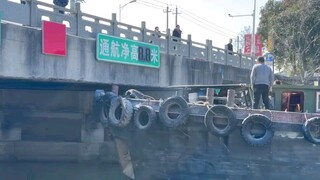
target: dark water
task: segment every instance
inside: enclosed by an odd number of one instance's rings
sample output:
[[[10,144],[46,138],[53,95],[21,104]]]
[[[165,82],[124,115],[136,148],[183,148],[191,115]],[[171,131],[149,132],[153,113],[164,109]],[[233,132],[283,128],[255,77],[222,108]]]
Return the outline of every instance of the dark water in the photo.
[[[76,163],[47,162],[0,162],[0,180],[128,180],[128,178],[124,177],[121,172],[120,165],[116,164],[100,163],[82,163],[74,162]]]

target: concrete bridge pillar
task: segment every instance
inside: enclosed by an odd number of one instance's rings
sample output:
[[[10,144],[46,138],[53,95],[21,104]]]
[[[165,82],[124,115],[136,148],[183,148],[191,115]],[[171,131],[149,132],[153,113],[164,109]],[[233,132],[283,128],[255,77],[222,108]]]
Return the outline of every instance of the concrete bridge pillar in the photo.
[[[81,99],[79,102],[80,107],[82,107],[83,115],[82,123],[81,127],[81,142],[90,143],[103,143],[104,141],[104,126],[94,118],[92,111],[92,107],[93,99],[93,95],[90,93],[84,92],[79,94],[79,98]]]
[[[10,123],[6,118],[5,120],[4,114],[1,110],[0,113],[0,143],[1,141],[5,142],[16,141],[20,141],[21,139],[21,128],[15,127],[9,127],[11,126],[7,124]]]

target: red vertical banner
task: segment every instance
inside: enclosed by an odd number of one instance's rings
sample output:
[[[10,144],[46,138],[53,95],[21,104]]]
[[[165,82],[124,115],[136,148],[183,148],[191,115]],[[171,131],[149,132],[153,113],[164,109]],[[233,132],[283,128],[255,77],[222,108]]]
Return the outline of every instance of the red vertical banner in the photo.
[[[66,56],[66,25],[48,21],[43,21],[42,26],[42,48],[43,54],[49,54],[53,55]]]
[[[257,57],[258,56],[262,56],[262,44],[260,38],[261,40],[261,35],[257,34],[255,36],[255,56]]]
[[[250,34],[245,34],[244,37],[244,54],[249,55],[251,55],[251,49],[252,39],[252,35]],[[262,44],[260,40],[260,35],[256,34],[255,37],[255,56],[262,56]]]
[[[251,54],[251,44],[252,40],[251,42],[252,37],[251,34],[245,34],[244,37],[244,54],[249,55]]]

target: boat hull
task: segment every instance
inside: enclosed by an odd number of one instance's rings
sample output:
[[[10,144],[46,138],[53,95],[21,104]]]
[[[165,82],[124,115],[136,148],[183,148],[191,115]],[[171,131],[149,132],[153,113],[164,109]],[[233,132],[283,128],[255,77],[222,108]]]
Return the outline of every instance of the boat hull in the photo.
[[[240,128],[236,128],[232,133],[225,137],[218,137],[211,134],[204,125],[202,117],[190,117],[187,124],[174,129],[165,128],[158,120],[149,130],[143,132],[139,131],[132,124],[125,128],[113,130],[113,135],[126,141],[129,148],[135,176],[135,179],[200,179],[285,179],[299,179],[303,178],[312,179],[318,179],[320,164],[320,147],[305,140],[301,132],[296,132],[300,125],[293,127],[293,131],[276,131],[271,143],[261,147],[254,147],[246,143],[242,138]]]

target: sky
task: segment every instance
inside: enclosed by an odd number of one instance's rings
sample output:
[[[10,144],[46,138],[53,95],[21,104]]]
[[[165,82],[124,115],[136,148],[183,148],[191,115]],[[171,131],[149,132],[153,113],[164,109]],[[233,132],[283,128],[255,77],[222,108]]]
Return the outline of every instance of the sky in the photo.
[[[254,5],[254,0],[138,0],[135,2],[126,4],[132,0],[85,0],[85,3],[81,3],[81,8],[82,12],[109,19],[111,19],[112,13],[116,13],[119,21],[119,6],[123,6],[121,13],[121,22],[140,27],[142,21],[145,21],[147,29],[154,29],[155,26],[159,26],[160,31],[165,31],[167,22],[167,14],[164,12],[167,5],[169,6],[169,19],[169,28],[172,32],[175,26],[175,11],[177,5],[178,9],[177,21],[183,33],[181,38],[187,39],[188,34],[191,34],[193,42],[194,41],[205,44],[206,39],[211,39],[214,47],[224,48],[225,44],[227,44],[230,38],[235,39],[244,28],[244,26],[252,26],[253,22],[252,16],[236,17],[232,18],[228,16],[228,14],[237,15],[250,15],[253,13]],[[268,0],[256,0],[256,27],[259,25],[260,9]],[[52,3],[52,0],[39,0],[48,3]]]

